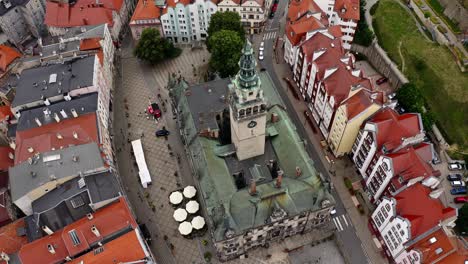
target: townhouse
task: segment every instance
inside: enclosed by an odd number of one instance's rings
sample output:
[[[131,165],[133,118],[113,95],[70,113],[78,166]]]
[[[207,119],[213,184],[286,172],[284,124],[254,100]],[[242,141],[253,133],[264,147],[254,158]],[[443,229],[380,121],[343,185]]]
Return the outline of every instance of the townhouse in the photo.
[[[15,123],[16,121],[12,112],[11,111],[10,106],[6,105],[2,105],[1,107],[0,105],[0,145],[8,145],[9,140],[8,135],[8,130],[11,124]]]
[[[371,216],[370,226],[382,244],[386,255],[391,261],[398,258],[400,254],[404,254],[405,250],[419,241],[431,238],[431,234],[444,227],[453,227],[456,216],[456,210],[450,207],[445,207],[438,198],[443,190],[433,190],[422,183],[417,183],[404,189],[397,193],[392,197],[384,197]]]
[[[6,36],[9,42],[15,46],[20,50],[25,50],[34,46],[34,38],[39,38],[47,30],[44,25],[45,10],[46,2],[45,0],[2,0],[0,3],[0,27],[2,31]]]
[[[161,36],[164,36],[164,33],[161,28],[161,21],[160,19],[161,15],[161,11],[164,7],[164,1],[157,1],[139,0],[137,5],[130,20],[129,24],[132,36],[135,41],[138,41],[140,38],[143,30],[147,28],[153,28],[159,31]],[[169,29],[172,30],[172,25]]]
[[[9,184],[8,175],[8,171],[11,166],[13,166],[12,151],[8,146],[0,146],[0,227],[10,222],[16,218],[12,210],[11,201],[8,191],[8,182]]]
[[[16,63],[15,62],[17,59],[21,57],[21,54],[13,48],[4,45],[0,45],[0,78],[2,77],[12,69]]]
[[[99,2],[88,0],[79,0],[74,3],[66,3],[47,1],[45,18],[44,22],[47,26],[49,31],[52,36],[59,36],[64,35],[75,27],[94,26],[108,23],[113,39],[117,41],[121,37],[124,27],[128,22],[135,5],[134,1],[110,0],[104,0]]]
[[[218,3],[218,8],[220,12],[229,11],[236,12],[240,15],[242,23],[245,29],[248,34],[256,34],[262,32],[265,23],[268,19],[270,13],[270,9],[273,2],[273,0],[223,0]]]

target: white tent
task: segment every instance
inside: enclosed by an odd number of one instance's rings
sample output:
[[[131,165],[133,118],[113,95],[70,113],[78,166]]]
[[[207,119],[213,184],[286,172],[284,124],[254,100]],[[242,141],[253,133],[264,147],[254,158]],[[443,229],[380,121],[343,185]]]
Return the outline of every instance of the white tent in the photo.
[[[139,171],[139,175],[143,188],[147,188],[148,184],[151,184],[152,180],[146,163],[142,146],[140,138],[131,142],[135,158]]]
[[[203,228],[205,224],[205,222],[204,218],[200,216],[197,216],[192,219],[191,223],[193,227],[194,228],[198,230]]]
[[[192,231],[192,226],[190,222],[184,221],[186,222],[184,222],[180,224],[178,229],[181,234],[183,235],[187,235],[191,233]]]
[[[185,187],[183,191],[183,195],[187,198],[190,198],[188,199],[195,197],[197,191],[195,187],[193,186],[188,186],[186,187]]]
[[[178,192],[180,191],[175,191],[170,194],[169,199],[171,204],[177,205],[181,203],[183,199],[182,193]]]
[[[184,221],[187,217],[187,213],[185,209],[181,208],[178,208],[180,209],[175,210],[173,215],[174,219],[178,222],[180,222]]]
[[[197,201],[193,200],[189,201],[186,205],[186,208],[187,212],[192,214],[196,213],[199,209],[199,203]]]

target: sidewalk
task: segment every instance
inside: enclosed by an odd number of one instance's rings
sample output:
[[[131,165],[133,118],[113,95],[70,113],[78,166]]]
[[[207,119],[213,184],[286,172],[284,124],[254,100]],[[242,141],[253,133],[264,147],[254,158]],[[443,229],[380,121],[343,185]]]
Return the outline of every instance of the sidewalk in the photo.
[[[293,103],[294,109],[297,112],[302,124],[304,124],[305,129],[309,138],[309,141],[318,152],[323,154],[319,156],[321,160],[315,162],[322,162],[326,168],[329,163],[326,157],[328,153],[329,160],[334,160],[333,169],[336,173],[336,176],[331,176],[330,178],[351,219],[356,231],[356,233],[361,240],[364,250],[372,264],[387,263],[387,259],[384,259],[373,242],[372,236],[367,226],[369,216],[360,214],[352,201],[349,192],[344,184],[343,177],[348,176],[351,174],[356,174],[355,169],[347,157],[336,159],[326,150],[322,148],[320,141],[324,139],[320,133],[318,128],[315,123],[308,123],[304,114],[303,114],[307,109],[306,103],[301,100],[295,99],[293,93],[287,89],[287,83],[281,78],[281,88],[286,89],[289,100]],[[292,73],[288,65],[281,58],[282,64],[273,64],[274,68],[278,76],[284,77],[286,76],[292,78]]]

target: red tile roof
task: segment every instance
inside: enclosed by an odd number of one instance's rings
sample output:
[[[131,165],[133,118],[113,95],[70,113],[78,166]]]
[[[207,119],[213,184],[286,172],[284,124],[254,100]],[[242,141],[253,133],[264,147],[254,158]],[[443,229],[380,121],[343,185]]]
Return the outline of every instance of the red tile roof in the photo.
[[[441,264],[452,264],[459,263],[463,264],[467,262],[468,260],[468,254],[464,254],[460,252],[455,252],[438,262],[436,263]]]
[[[35,154],[49,151],[63,147],[67,147],[71,145],[79,145],[94,142],[99,143],[98,138],[97,118],[95,113],[91,113],[75,118],[72,117],[61,121],[26,130],[17,132],[16,137],[15,164],[18,164],[25,161],[30,157],[34,156]],[[77,138],[75,138],[74,133],[76,133]],[[62,138],[58,138],[60,134]]]
[[[82,51],[100,49],[101,47],[101,46],[100,42],[101,38],[91,38],[87,39],[84,39],[80,40],[80,50]]]
[[[190,4],[191,2],[191,0],[167,0],[166,2],[166,6],[169,7],[175,8],[177,4],[181,4],[185,6]],[[167,12],[167,8],[164,8],[163,10],[163,14],[166,14]]]
[[[336,0],[335,3],[334,7],[334,11],[343,19],[351,19],[357,21],[360,19],[360,1],[358,0]]]
[[[457,211],[450,207],[444,207],[439,199],[434,199],[429,196],[431,189],[419,183],[416,183],[394,196],[397,202],[396,207],[397,214],[402,217],[408,219],[411,223],[410,229],[411,231],[411,238],[414,238],[420,235],[439,224],[439,222],[455,216]]]
[[[381,149],[384,145],[388,152],[398,147],[402,143],[402,139],[412,137],[420,133],[423,129],[420,117],[420,115],[415,113],[408,113],[400,115],[392,109],[386,108],[375,115],[371,118],[369,122],[376,124],[377,128],[376,132],[377,136],[376,143],[377,141],[377,149]]]
[[[80,5],[80,0],[72,6],[68,4],[59,3],[47,1],[46,8],[46,14],[44,23],[49,26],[60,27],[73,27],[89,25],[98,25],[108,23],[111,27],[113,24],[113,9],[98,6],[96,7],[84,5]]]
[[[347,115],[347,119],[350,120],[361,113],[374,104],[381,105],[383,104],[384,97],[383,92],[372,92],[367,89],[362,89],[356,93],[352,96],[344,101],[343,104],[345,104],[346,108]]]
[[[0,70],[4,72],[5,72],[10,64],[16,59],[22,56],[21,55],[21,54],[14,49],[10,47],[4,45],[0,45]]]
[[[122,196],[118,201],[111,204],[99,210],[94,214],[92,220],[85,217],[48,236],[41,238],[23,246],[19,252],[18,256],[23,264],[36,263],[39,258],[42,263],[62,263],[67,256],[74,257],[89,250],[100,241],[113,235],[118,234],[124,230],[137,228],[137,224],[132,215],[125,200]],[[80,242],[77,246],[74,245],[69,232],[74,230]],[[94,225],[100,233],[100,237],[98,237],[90,230]],[[50,253],[46,245],[53,245],[56,254]]]
[[[0,252],[4,252],[7,254],[12,254],[18,252],[22,246],[26,244],[28,241],[26,236],[17,236],[17,229],[21,228],[25,228],[25,223],[23,218],[22,218],[0,228]],[[0,260],[0,264],[5,263]]]
[[[5,106],[0,106],[0,122],[4,121],[5,119],[13,117],[13,112],[12,114],[11,110],[10,106],[3,105]]]
[[[406,250],[409,252],[412,249],[419,251],[422,254],[421,259],[421,263],[433,263],[445,254],[446,254],[455,249],[453,245],[450,240],[444,232],[443,229],[440,229],[435,232],[429,235],[425,238],[419,241]],[[434,251],[439,248],[443,249],[441,254],[438,254]],[[433,244],[429,240],[434,237],[436,240]],[[451,262],[454,263],[463,263],[461,262]]]
[[[347,68],[347,66],[342,63],[341,64],[339,60],[335,63],[337,63],[336,70],[330,75],[323,79],[325,71],[319,72],[320,79],[322,79],[326,90],[328,95],[334,97],[335,103],[335,107],[337,106],[347,98],[348,98],[350,91],[352,87],[360,82],[361,78],[353,76]]]
[[[154,1],[148,0],[139,0],[131,19],[131,21],[141,20],[150,19],[159,19],[161,15],[160,8],[155,5]]]
[[[430,163],[433,159],[432,154],[433,149],[432,144],[427,143],[423,143],[415,147],[411,146],[391,154],[385,155],[392,159],[393,168],[394,172],[394,177],[392,178],[392,182],[396,189],[401,188],[408,180],[419,177],[423,177],[426,178],[433,175],[433,169]]]
[[[145,252],[143,249],[144,246],[140,240],[137,234],[137,230],[127,233],[105,244],[101,253],[96,254],[92,251],[84,255],[79,257],[68,263],[72,264],[74,263],[78,264],[82,263],[89,264],[114,263],[127,263],[136,261],[144,259],[146,256]]]
[[[293,46],[295,46],[306,36],[307,32],[310,32],[316,30],[325,28],[325,25],[314,17],[310,16],[312,17],[304,17],[292,23],[288,23],[286,27],[286,34],[289,40]]]
[[[341,28],[341,26],[337,25],[333,25],[335,26],[330,26],[329,25],[328,30],[332,36],[333,35],[336,38],[341,38],[343,35]]]
[[[318,5],[316,4],[314,0],[292,0],[290,4],[289,3],[288,13],[288,17],[287,15],[288,22],[293,22],[297,20],[303,16],[307,13],[313,14],[318,13],[322,13],[322,11]]]
[[[333,53],[334,56],[332,60],[337,61],[341,57],[344,52],[342,47],[341,42],[338,38],[333,39],[321,32],[318,32],[315,34],[306,41],[301,44],[301,48],[302,52],[307,58],[309,63],[311,61],[313,56],[314,52],[323,49],[328,50],[321,56],[328,56],[328,54]]]
[[[3,171],[8,171],[8,168],[12,166],[13,166],[13,160],[9,158],[9,153],[13,153],[15,151],[8,146],[0,146],[0,172]]]

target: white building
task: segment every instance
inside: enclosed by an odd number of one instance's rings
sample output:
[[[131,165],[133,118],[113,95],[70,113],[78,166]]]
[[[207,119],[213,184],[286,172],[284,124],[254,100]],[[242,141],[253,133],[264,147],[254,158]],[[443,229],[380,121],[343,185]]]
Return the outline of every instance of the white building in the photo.
[[[174,1],[168,1],[163,9],[163,12],[160,19],[161,23],[161,30],[166,38],[177,44],[180,43],[190,43],[194,41],[200,41],[206,39],[211,16],[219,9],[214,2],[210,0],[197,0],[193,1],[187,0],[176,0]]]
[[[46,30],[43,23],[45,14],[45,0],[2,0],[0,3],[0,27],[7,37],[9,41],[19,49],[22,50],[26,47],[28,41],[33,37],[37,38]]]
[[[217,4],[220,12],[231,11],[236,12],[240,15],[242,23],[248,34],[254,34],[262,32],[264,24],[268,19],[269,14],[271,6],[273,1],[271,0],[223,0]]]

